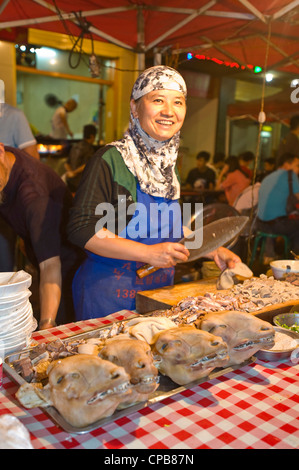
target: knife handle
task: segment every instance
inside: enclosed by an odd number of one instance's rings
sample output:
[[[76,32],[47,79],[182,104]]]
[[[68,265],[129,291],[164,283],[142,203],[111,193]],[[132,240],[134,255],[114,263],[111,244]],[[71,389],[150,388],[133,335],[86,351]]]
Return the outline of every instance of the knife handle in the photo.
[[[139,278],[141,278],[145,277],[150,274],[151,274],[156,271],[160,269],[159,267],[151,266],[150,264],[146,264],[137,270],[136,272]]]

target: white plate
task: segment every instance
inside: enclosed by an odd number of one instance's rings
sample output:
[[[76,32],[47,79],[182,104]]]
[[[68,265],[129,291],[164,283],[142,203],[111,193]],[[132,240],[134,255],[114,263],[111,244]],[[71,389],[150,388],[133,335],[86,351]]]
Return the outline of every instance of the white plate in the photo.
[[[24,314],[21,319],[16,321],[13,323],[4,326],[0,324],[0,340],[7,339],[19,334],[28,327],[32,324],[33,313],[31,308],[24,313]]]
[[[21,334],[16,334],[13,339],[9,338],[7,340],[3,339],[2,340],[4,344],[5,351],[5,355],[6,353],[7,348],[20,345],[21,343],[22,345],[24,341],[28,343],[31,339],[31,335],[34,330],[35,330],[37,325],[36,321],[31,321],[26,330]]]
[[[17,272],[8,272],[0,273],[0,297],[9,297],[14,296],[20,292],[30,287],[32,282],[32,276],[28,273],[22,270]]]
[[[26,289],[14,296],[8,297],[0,297],[0,314],[2,309],[10,308],[22,302],[23,302],[27,299],[32,295],[31,291],[27,289]]]
[[[0,309],[0,320],[16,314],[19,313],[25,309],[30,302],[29,303],[28,299],[23,299],[22,301],[15,305],[5,309]]]
[[[29,347],[31,342],[31,338],[24,338],[24,340],[18,344],[12,345],[6,345],[5,348],[5,352],[6,354],[10,354],[22,351],[22,350],[27,348]]]
[[[31,304],[28,300],[24,300],[16,309],[12,310],[9,309],[7,310],[0,311],[0,325],[7,322],[8,321],[12,321],[19,317],[20,316],[28,309]]]

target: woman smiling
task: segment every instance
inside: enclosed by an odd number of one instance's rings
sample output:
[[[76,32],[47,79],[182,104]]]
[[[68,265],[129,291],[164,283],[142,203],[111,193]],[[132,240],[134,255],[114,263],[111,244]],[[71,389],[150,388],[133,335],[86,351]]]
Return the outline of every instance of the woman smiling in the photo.
[[[183,77],[174,69],[164,66],[155,66],[144,71],[137,79],[132,90],[130,104],[130,126],[123,139],[111,143],[98,151],[86,167],[76,197],[69,224],[69,236],[72,242],[86,249],[87,258],[76,274],[73,284],[73,294],[77,320],[99,317],[124,309],[135,309],[135,300],[136,292],[173,284],[174,266],[179,262],[186,262],[190,253],[179,241],[183,236],[182,218],[179,205],[180,187],[176,166],[180,137],[180,130],[185,119],[187,90]],[[136,271],[142,264],[149,264],[162,268],[142,280],[137,277]],[[227,250],[223,249],[211,255],[215,260],[234,263],[240,259]],[[107,203],[114,208],[113,224],[108,220],[101,226],[101,222],[105,221],[105,207]],[[157,207],[156,211],[151,210],[152,206]]]

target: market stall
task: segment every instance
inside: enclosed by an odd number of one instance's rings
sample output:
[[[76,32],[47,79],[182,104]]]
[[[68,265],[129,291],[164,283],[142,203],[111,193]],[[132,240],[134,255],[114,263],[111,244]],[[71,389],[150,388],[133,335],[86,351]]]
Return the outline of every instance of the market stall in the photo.
[[[256,359],[255,362],[186,390],[150,406],[144,406],[141,410],[131,413],[127,410],[126,416],[90,432],[82,434],[71,434],[58,427],[43,409],[38,408],[27,410],[19,404],[14,396],[19,386],[5,374],[3,387],[0,393],[0,414],[11,414],[17,417],[28,429],[33,447],[39,449],[166,449],[294,449],[299,447],[298,402],[299,366],[287,360],[277,363]],[[105,325],[110,321],[123,320],[131,317],[135,312],[123,311],[104,319],[90,320],[34,333],[32,337],[38,342],[51,341],[90,330]]]
[[[297,354],[266,357],[259,351],[240,363],[214,369],[209,375],[191,383],[178,384],[174,383],[166,390],[165,377],[160,376],[159,388],[144,401],[115,412],[107,418],[93,422],[88,426],[76,427],[65,422],[53,408],[37,406],[28,408],[20,403],[18,391],[23,380],[17,375],[13,360],[19,357],[27,357],[28,347],[9,354],[5,359],[3,385],[0,394],[0,415],[13,415],[27,428],[33,448],[62,449],[66,448],[87,449],[95,448],[104,449],[248,449],[296,449],[299,443],[298,406],[299,363]],[[294,311],[299,304],[296,294],[297,286],[264,276],[237,283],[231,290],[216,290],[216,278],[183,284],[163,289],[162,298],[160,289],[141,293],[140,296],[152,297],[153,305],[159,297],[165,309],[143,315],[135,311],[124,310],[102,318],[83,321],[31,333],[29,352],[41,345],[55,345],[60,340],[69,346],[81,338],[100,338],[118,337],[132,321],[136,322],[163,316],[178,322],[178,326],[193,323],[195,319],[212,311],[225,312],[233,310],[228,303],[233,298],[240,310],[244,304],[242,289],[249,291],[249,283],[258,291],[259,279],[264,286],[273,287],[281,301],[272,295],[271,301],[263,289],[265,303],[261,305],[259,295],[252,296],[250,303],[246,300],[247,315],[273,322],[274,316],[282,312]],[[199,304],[202,300],[206,300],[195,316],[190,306],[190,299]],[[215,302],[220,302],[226,300],[225,306],[215,308]],[[142,299],[137,304],[138,309],[142,304]],[[295,338],[299,335],[293,332]]]

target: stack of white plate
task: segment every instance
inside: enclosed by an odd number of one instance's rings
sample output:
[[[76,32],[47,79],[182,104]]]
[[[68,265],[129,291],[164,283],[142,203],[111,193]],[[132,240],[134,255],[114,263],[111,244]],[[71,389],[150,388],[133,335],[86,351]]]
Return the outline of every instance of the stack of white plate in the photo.
[[[30,345],[32,332],[36,329],[37,323],[33,316],[32,306],[29,300],[31,293],[29,289],[31,285],[32,279],[31,275],[22,270],[17,272],[8,272],[0,273],[0,340],[3,344],[5,351],[5,355],[18,351]]]

